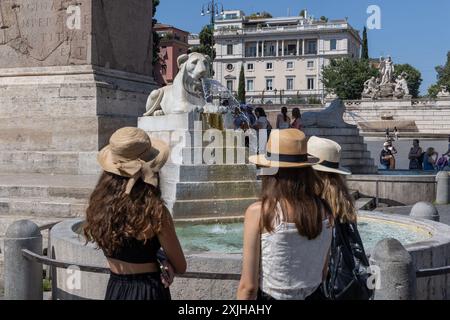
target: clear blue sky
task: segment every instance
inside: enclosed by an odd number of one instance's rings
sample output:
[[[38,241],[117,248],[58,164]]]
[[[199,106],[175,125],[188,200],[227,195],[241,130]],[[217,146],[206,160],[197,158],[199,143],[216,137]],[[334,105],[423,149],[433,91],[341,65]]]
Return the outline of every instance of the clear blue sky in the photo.
[[[221,0],[225,9],[241,9],[247,14],[254,12],[268,11],[274,16],[287,16],[289,10],[292,15],[298,15],[301,9],[306,8],[310,14],[316,17],[325,16],[331,19],[336,19],[348,17],[350,23],[355,29],[362,30],[369,15],[366,12],[369,5],[378,5],[381,10],[381,30],[369,30],[368,34],[369,42],[369,52],[371,57],[378,57],[382,55],[391,55],[396,63],[409,63],[421,71],[423,80],[421,90],[422,94],[426,93],[429,86],[436,81],[436,73],[434,67],[445,63],[447,51],[450,51],[450,0],[300,0]],[[200,15],[202,5],[208,1],[194,0],[161,0],[156,16],[158,21],[169,24],[190,32],[198,33],[204,25],[209,23],[209,17]]]

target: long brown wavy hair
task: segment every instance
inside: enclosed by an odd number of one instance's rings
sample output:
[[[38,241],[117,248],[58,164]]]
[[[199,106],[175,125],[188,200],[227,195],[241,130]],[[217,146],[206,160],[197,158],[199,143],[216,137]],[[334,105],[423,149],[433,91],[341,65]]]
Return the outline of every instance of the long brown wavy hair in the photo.
[[[353,198],[350,193],[348,187],[344,178],[339,174],[335,173],[317,172],[323,184],[323,189],[321,189],[321,195],[324,200],[328,203],[331,208],[334,218],[339,220],[344,223],[349,222],[356,222],[357,218],[357,214]]]
[[[322,231],[322,221],[329,213],[326,205],[315,190],[322,189],[322,184],[312,168],[308,167],[302,168],[280,168],[276,175],[262,177],[262,190],[261,194],[262,212],[261,227],[266,229],[269,232],[273,232],[277,203],[280,203],[282,210],[287,213],[287,203],[295,209],[294,222],[299,234],[306,237],[311,240],[319,236]]]
[[[103,249],[107,255],[112,255],[123,243],[126,238],[147,239],[149,234],[153,237],[161,232],[164,217],[166,217],[167,209],[161,197],[161,193],[160,189],[145,183],[140,178],[136,183],[131,191],[130,195],[125,194],[126,185],[129,179],[107,172],[103,172],[90,198],[89,205],[86,212],[86,220],[83,226],[83,232],[87,241],[95,241],[100,249]]]

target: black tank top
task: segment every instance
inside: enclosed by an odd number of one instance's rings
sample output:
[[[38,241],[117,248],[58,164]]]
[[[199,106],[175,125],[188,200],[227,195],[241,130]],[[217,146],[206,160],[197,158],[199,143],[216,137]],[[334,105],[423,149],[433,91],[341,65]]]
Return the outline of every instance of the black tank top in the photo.
[[[126,239],[121,247],[116,249],[114,253],[109,256],[105,254],[106,257],[118,260],[129,263],[141,264],[146,263],[157,263],[157,253],[161,247],[158,237],[154,235],[154,237],[144,242],[144,240],[138,240],[134,238],[130,238]]]

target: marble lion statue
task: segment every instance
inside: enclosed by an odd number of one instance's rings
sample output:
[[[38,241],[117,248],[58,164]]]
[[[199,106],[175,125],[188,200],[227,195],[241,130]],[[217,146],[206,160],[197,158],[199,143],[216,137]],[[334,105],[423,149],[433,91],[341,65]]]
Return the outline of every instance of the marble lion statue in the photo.
[[[184,113],[196,110],[202,111],[205,107],[206,103],[203,93],[202,83],[202,79],[206,78],[211,76],[211,61],[209,57],[200,53],[182,54],[177,60],[179,71],[174,80],[173,84],[152,91],[148,98],[146,106],[146,112],[143,116],[155,116]]]
[[[305,112],[302,116],[302,122],[305,127],[333,128],[352,128],[357,127],[347,123],[343,120],[343,116],[346,109],[343,101],[339,99],[335,99],[328,105],[326,109],[318,112]]]

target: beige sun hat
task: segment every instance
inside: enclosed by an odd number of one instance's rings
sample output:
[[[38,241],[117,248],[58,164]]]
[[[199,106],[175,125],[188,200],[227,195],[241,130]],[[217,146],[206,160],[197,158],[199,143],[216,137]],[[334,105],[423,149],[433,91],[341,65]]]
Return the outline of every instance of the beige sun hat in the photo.
[[[323,172],[336,173],[344,175],[349,175],[352,173],[350,171],[340,166],[341,154],[341,146],[333,140],[312,136],[308,142],[308,153],[316,157],[322,159],[320,163],[313,166],[313,169]]]
[[[130,193],[136,181],[140,178],[146,183],[154,186],[158,186],[158,176],[157,174],[167,161],[169,156],[169,147],[165,142],[155,139],[151,139],[144,130],[132,127],[124,127],[116,131],[111,137],[108,145],[103,148],[98,154],[97,159],[104,171],[124,177],[130,178],[126,187],[126,195]]]
[[[266,148],[266,154],[253,155],[249,157],[249,161],[259,166],[264,167],[287,168],[305,167],[314,165],[319,162],[319,159],[308,156],[307,149],[307,140],[305,134],[301,131],[297,129],[285,129],[281,130],[272,130]]]

